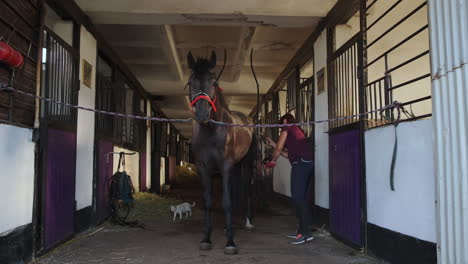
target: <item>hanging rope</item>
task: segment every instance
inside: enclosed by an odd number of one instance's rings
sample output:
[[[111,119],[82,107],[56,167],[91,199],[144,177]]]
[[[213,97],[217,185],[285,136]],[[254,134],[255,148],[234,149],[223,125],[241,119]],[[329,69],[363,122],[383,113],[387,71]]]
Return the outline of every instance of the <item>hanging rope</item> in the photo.
[[[107,115],[115,116],[125,118],[131,118],[135,119],[162,122],[177,123],[192,122],[193,118],[182,119],[178,119],[154,117],[140,116],[107,111],[94,109],[62,102],[25,92],[12,87],[8,84],[4,84],[0,83],[0,92],[4,91],[7,92],[14,92],[29,97],[35,98],[43,101],[81,110]],[[331,119],[296,123],[278,124],[238,124],[228,123],[212,120],[208,121],[211,123],[222,126],[242,127],[265,128],[275,128],[299,126],[305,126],[323,123],[342,121],[343,120],[356,118],[362,116],[366,116],[373,113],[380,113],[384,111],[394,109],[402,104],[396,101],[382,108],[358,114]],[[404,113],[407,114],[408,112],[402,108]]]
[[[253,64],[253,55],[254,51],[252,47],[250,57],[250,64],[252,73],[256,84],[257,96],[257,103],[256,108],[257,110],[255,116],[254,124],[258,125],[259,119],[259,113],[260,97],[259,92],[260,94],[260,89],[258,81],[255,70]],[[257,161],[261,160],[262,155],[260,147],[257,145],[255,155],[254,173],[250,184],[252,186],[249,188],[253,188],[254,182],[259,172],[258,171],[258,163]],[[259,127],[256,127],[255,136],[256,145],[261,143],[259,138],[260,134],[259,131]],[[248,204],[250,205],[252,201],[249,200]],[[261,175],[265,175],[264,173]],[[250,196],[249,199],[251,199]]]
[[[224,51],[224,61],[223,66],[216,79],[216,82],[218,82],[220,78],[221,77],[223,72],[226,65],[227,56],[227,52],[225,48]]]
[[[391,163],[390,174],[390,187],[392,191],[395,191],[394,181],[395,175],[395,171],[398,149],[398,133],[397,128],[401,121],[401,113],[404,113],[407,118],[411,118],[415,115],[411,113],[406,110],[401,103],[397,102],[393,102],[393,109],[397,109],[397,116],[396,120],[391,116],[389,117],[383,114],[382,115],[383,111],[381,111],[381,115],[385,118],[383,119],[391,121],[394,123],[394,144]]]

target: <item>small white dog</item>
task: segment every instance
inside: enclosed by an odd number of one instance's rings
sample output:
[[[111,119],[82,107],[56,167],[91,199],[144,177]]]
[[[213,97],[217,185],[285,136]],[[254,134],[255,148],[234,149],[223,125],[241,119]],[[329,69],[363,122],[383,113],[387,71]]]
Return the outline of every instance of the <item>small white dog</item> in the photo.
[[[182,219],[184,213],[185,214],[187,219],[190,214],[191,217],[192,213],[192,209],[195,205],[195,201],[192,205],[186,202],[175,206],[171,206],[171,212],[175,213],[174,214],[173,221],[177,220],[176,219],[176,216],[179,215],[179,218]]]

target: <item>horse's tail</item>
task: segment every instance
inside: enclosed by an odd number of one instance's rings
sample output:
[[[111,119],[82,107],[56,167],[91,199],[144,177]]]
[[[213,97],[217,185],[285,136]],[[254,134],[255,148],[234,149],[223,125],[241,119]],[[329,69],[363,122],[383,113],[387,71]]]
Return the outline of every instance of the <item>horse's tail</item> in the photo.
[[[193,205],[192,203],[191,207],[195,207],[195,202],[193,202]]]

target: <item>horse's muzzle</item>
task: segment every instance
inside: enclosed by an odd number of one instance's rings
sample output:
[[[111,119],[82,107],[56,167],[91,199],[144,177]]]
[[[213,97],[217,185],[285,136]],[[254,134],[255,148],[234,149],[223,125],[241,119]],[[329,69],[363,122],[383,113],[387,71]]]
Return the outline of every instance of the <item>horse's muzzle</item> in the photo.
[[[210,120],[212,108],[210,106],[207,101],[201,101],[197,102],[193,109],[194,114],[194,118],[197,122],[205,124],[206,123]]]

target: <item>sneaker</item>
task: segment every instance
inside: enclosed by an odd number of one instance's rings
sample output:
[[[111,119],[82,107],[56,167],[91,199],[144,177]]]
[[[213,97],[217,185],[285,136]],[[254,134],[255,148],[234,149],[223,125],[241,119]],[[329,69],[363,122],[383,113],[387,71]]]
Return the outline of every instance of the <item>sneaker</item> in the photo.
[[[306,242],[312,241],[315,238],[310,234],[306,236]],[[296,239],[296,238],[298,235],[298,233],[294,234],[287,235],[287,237],[292,239]]]
[[[295,240],[289,243],[293,245],[298,245],[302,244],[306,242],[306,238],[301,234],[298,234],[295,238]]]

